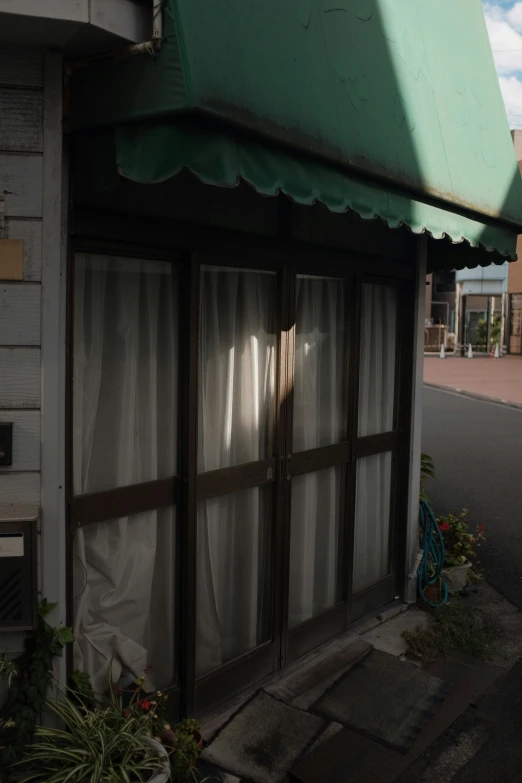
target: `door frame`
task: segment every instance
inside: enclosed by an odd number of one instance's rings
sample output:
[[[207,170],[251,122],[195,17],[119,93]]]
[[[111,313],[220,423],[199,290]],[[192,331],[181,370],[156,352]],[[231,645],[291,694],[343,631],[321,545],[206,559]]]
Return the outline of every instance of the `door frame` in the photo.
[[[280,277],[280,309],[284,319],[284,304],[291,297],[292,274],[303,273],[348,278],[357,293],[353,310],[354,338],[358,346],[360,318],[360,291],[363,280],[400,285],[408,294],[404,299],[405,308],[399,307],[400,320],[411,327],[413,323],[415,267],[411,263],[416,245],[403,263],[367,253],[336,250],[294,241],[275,239],[169,221],[168,230],[158,230],[158,221],[123,216],[80,212],[75,218],[75,227],[70,246],[68,276],[68,440],[68,518],[69,522],[68,607],[70,620],[72,609],[72,542],[78,505],[72,495],[71,475],[72,435],[72,359],[74,254],[79,251],[174,261],[179,265],[183,295],[180,300],[180,445],[179,474],[169,487],[161,487],[162,506],[174,498],[178,508],[177,630],[179,657],[179,682],[171,689],[174,713],[184,715],[199,713],[231,695],[229,688],[234,666],[244,687],[259,681],[281,666],[347,629],[352,621],[369,609],[369,595],[354,612],[353,596],[347,596],[347,606],[338,607],[296,629],[289,656],[281,627],[281,635],[274,634],[271,652],[257,653],[263,646],[220,668],[221,678],[208,675],[208,690],[197,693],[195,663],[196,530],[197,476],[197,419],[198,347],[199,267],[209,253],[220,256],[219,265],[277,270]],[[402,385],[397,403],[400,408],[397,433],[397,465],[407,466],[409,451],[409,418],[411,411],[411,354],[408,336],[403,331],[396,382]],[[292,424],[288,409],[287,374],[280,372],[277,393],[278,412],[287,425],[276,427],[274,484],[283,483],[280,457],[285,454],[286,432]],[[289,526],[281,523],[283,516],[288,514],[288,492],[276,492],[276,526],[274,573],[282,573],[289,544]],[[346,545],[353,552],[353,526],[356,476],[353,467],[363,445],[353,438],[347,468],[351,499]],[[283,320],[278,331],[278,362],[286,368],[290,350],[288,321]],[[406,519],[397,526],[392,548],[397,571],[401,566],[401,541],[406,539]],[[350,357],[350,383],[355,386],[350,393],[356,402],[358,391],[358,347]],[[407,503],[407,477],[394,483],[404,500],[393,505],[397,517],[404,517],[399,508]],[[276,589],[273,618],[283,615],[283,601],[288,597]],[[353,433],[357,431],[355,403],[350,418]],[[159,486],[151,490],[160,498]],[[133,498],[142,497],[142,487]]]

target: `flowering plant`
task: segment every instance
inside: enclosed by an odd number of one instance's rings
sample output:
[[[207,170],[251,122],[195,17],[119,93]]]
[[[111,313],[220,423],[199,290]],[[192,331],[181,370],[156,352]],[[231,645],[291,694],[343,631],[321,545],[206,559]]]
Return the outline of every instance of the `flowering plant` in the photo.
[[[202,743],[198,722],[194,719],[187,718],[172,727],[167,719],[167,707],[168,695],[159,690],[151,694],[146,687],[147,676],[152,668],[148,666],[143,675],[134,679],[129,688],[123,689],[117,685],[113,685],[113,689],[122,700],[122,713],[125,718],[144,726],[145,735],[162,743],[168,751],[174,780],[181,782],[189,780],[197,763]],[[127,673],[121,674],[124,678]]]
[[[151,670],[150,666],[145,669],[144,674],[134,679],[128,688],[122,688],[117,683],[112,684],[112,691],[121,701],[121,709],[124,718],[136,721],[144,727],[145,735],[162,742],[169,738],[170,726],[166,718],[168,695],[159,690],[152,694],[146,687],[147,677]],[[122,677],[126,676],[128,672],[123,672]]]
[[[14,765],[13,772],[18,767],[23,774],[23,783],[95,783],[146,783],[156,776],[170,774],[168,756],[161,744],[153,742],[146,722],[131,714],[127,717],[123,714],[122,699],[118,689],[110,689],[107,698],[86,705],[80,693],[68,689],[56,698],[47,698],[47,706],[55,715],[61,724],[59,728],[42,726],[36,729],[36,742],[28,746],[22,761]]]
[[[444,539],[445,553],[445,566],[448,567],[462,565],[476,557],[475,547],[479,547],[486,540],[485,533],[485,528],[483,524],[478,525],[474,533],[470,530],[467,510],[463,510],[459,515],[450,514],[438,518],[438,524]]]
[[[40,727],[36,733],[37,742],[27,748],[21,767],[26,776],[22,780],[37,783],[122,783],[144,783],[160,773],[169,774],[179,783],[192,777],[202,743],[197,722],[190,718],[172,727],[167,720],[168,695],[161,691],[152,692],[146,687],[150,666],[142,676],[136,677],[124,671],[118,683],[113,683],[109,673],[109,689],[103,697],[95,695],[88,674],[76,671],[71,677],[73,686],[62,693],[58,700],[49,699],[46,704],[60,719],[66,730]],[[127,683],[128,687],[121,687],[120,683]]]

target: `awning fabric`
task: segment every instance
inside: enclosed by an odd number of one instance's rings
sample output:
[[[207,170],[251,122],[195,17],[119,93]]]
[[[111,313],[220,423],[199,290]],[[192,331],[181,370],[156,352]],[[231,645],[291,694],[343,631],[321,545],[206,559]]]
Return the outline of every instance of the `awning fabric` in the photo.
[[[449,238],[454,243],[468,242],[471,246],[498,252],[482,258],[468,257],[465,263],[486,264],[516,257],[516,235],[512,230],[494,222],[484,223],[429,203],[413,199],[403,192],[386,188],[323,163],[244,136],[234,135],[224,130],[167,120],[145,125],[130,125],[117,128],[115,133],[116,163],[120,175],[135,182],[149,184],[163,182],[187,168],[204,183],[232,188],[242,180],[248,183],[261,195],[272,196],[283,193],[298,203],[308,205],[320,202],[333,212],[355,211],[362,219],[383,218],[392,229],[407,225],[416,234],[427,232],[435,239]],[[459,265],[456,257],[452,263]]]
[[[353,209],[363,217],[381,216],[391,226],[403,224],[418,232],[422,231],[514,257],[515,235],[522,232],[522,185],[479,0],[265,0],[261,2],[198,0],[165,0],[164,41],[159,57],[118,58],[72,72],[69,128],[117,127],[117,156],[122,174],[138,181],[161,181],[186,166],[204,181],[229,186],[243,178],[261,193],[284,192],[301,203],[320,201],[334,211]],[[183,121],[193,115],[203,120],[199,130],[189,131]]]

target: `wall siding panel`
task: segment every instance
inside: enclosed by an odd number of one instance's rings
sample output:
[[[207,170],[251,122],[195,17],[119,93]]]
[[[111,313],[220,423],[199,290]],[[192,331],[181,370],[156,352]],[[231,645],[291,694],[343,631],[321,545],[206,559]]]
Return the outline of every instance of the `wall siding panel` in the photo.
[[[40,344],[41,297],[39,283],[4,283],[0,284],[0,333],[3,344],[11,346],[36,346]]]
[[[43,53],[35,50],[15,48],[0,45],[0,84],[22,87],[39,88],[43,88]]]
[[[0,471],[5,472],[38,471],[40,466],[40,411],[0,410],[0,422],[11,422],[13,426],[13,460],[11,466],[1,466]]]
[[[0,347],[0,408],[19,409],[40,409],[40,348],[10,348]]]
[[[5,215],[15,217],[42,217],[42,155],[23,155],[0,153],[0,193],[5,194]]]
[[[24,246],[23,250],[24,256],[23,264],[24,274],[24,280],[29,281],[41,281],[42,233],[42,222],[39,220],[22,220],[10,219],[6,221],[7,223],[7,238],[12,239],[19,239],[23,240]]]
[[[9,505],[14,504],[19,505],[40,504],[40,475],[38,472],[0,473],[0,496],[2,505]]]
[[[0,87],[0,116],[3,120],[0,124],[0,150],[7,151],[42,152],[43,148],[43,93],[39,91],[32,91]]]

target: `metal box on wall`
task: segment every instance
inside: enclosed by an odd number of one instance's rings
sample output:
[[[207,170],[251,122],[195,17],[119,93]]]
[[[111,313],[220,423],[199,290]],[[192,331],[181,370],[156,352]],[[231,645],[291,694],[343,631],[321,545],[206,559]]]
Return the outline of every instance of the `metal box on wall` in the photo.
[[[37,578],[36,555],[36,525],[38,517],[38,508],[33,506],[0,507],[0,632],[32,630],[36,626],[37,616]]]

